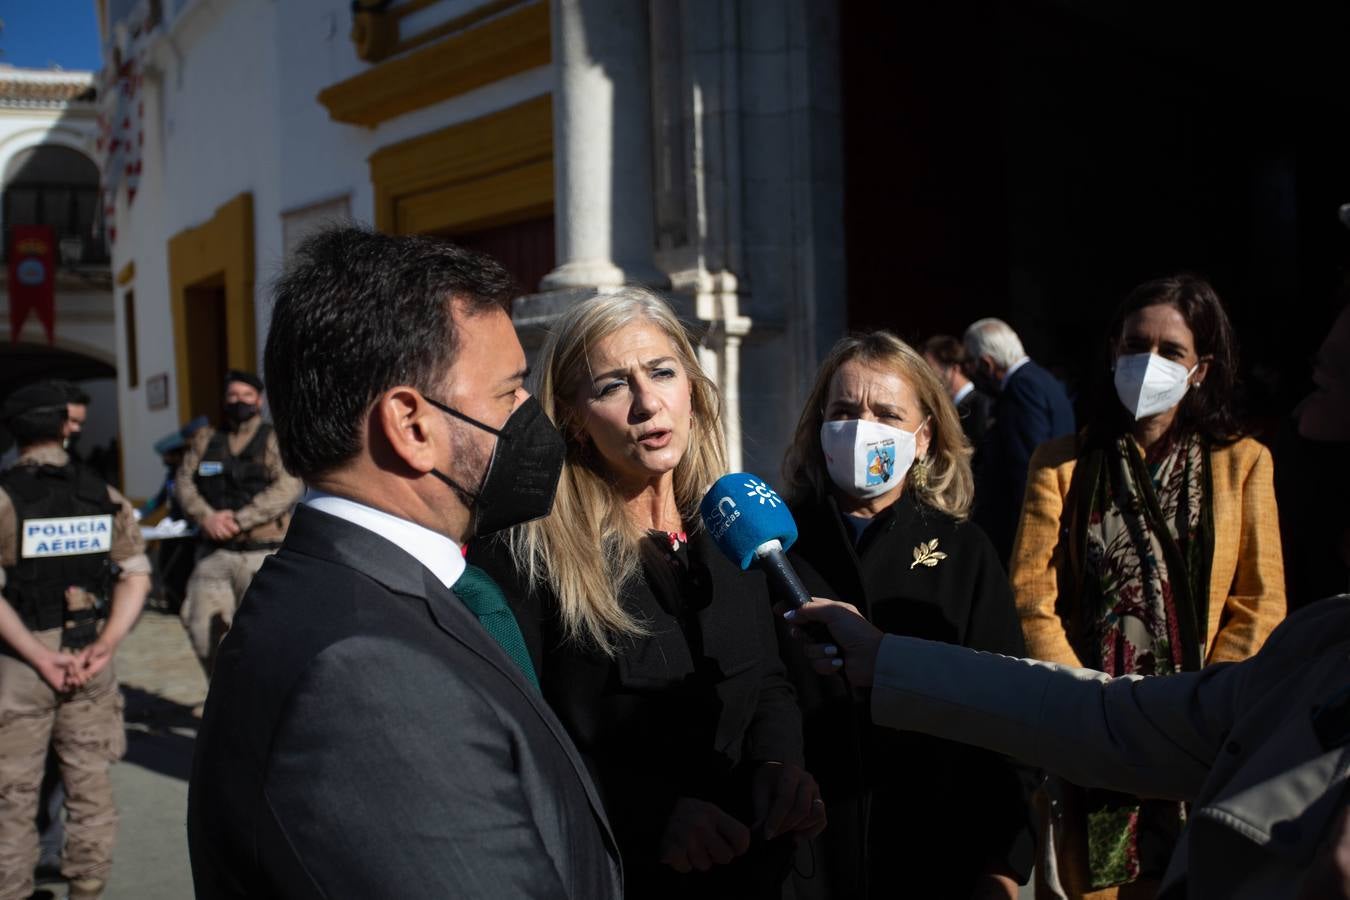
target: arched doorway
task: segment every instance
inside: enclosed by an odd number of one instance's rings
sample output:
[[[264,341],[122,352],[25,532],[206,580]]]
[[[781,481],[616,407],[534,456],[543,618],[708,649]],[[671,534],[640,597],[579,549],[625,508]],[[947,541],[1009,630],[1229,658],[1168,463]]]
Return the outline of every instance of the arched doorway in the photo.
[[[15,225],[51,225],[61,248],[61,266],[68,267],[87,265],[106,265],[110,259],[103,229],[102,208],[99,199],[99,172],[93,161],[83,153],[62,145],[44,144],[19,151],[9,162],[4,172],[3,221],[6,231],[3,252],[8,252],[8,229]]]

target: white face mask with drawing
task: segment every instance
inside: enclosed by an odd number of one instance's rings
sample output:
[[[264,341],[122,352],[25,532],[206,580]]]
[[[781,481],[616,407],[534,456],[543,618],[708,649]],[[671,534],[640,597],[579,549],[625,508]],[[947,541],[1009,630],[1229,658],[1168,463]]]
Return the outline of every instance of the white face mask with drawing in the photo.
[[[1180,364],[1148,352],[1119,356],[1115,362],[1114,383],[1119,398],[1124,406],[1137,420],[1169,410],[1180,404],[1190,385],[1190,378],[1198,368],[1198,364],[1188,370]]]
[[[868,420],[824,421],[821,426],[820,439],[828,473],[835,485],[850,495],[863,499],[875,498],[893,490],[903,479],[915,460],[917,431],[926,422],[927,418],[912,432]]]

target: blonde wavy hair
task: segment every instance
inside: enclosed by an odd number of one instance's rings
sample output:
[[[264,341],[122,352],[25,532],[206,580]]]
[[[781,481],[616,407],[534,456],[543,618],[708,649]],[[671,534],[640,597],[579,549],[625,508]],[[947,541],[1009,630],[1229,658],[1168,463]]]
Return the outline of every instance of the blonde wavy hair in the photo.
[[[898,374],[911,386],[930,425],[930,441],[926,456],[927,476],[922,487],[906,477],[904,490],[911,490],[923,502],[962,521],[969,517],[974,494],[974,482],[970,462],[972,451],[953,402],[929,364],[915,349],[887,330],[847,336],[836,343],[823,362],[796,429],[793,442],[786,455],[783,469],[788,499],[794,503],[820,503],[826,498],[832,486],[820,444],[820,432],[831,382],[838,369],[851,360]]]
[[[699,527],[698,506],[705,490],[727,469],[718,390],[701,369],[688,332],[664,300],[645,289],[629,286],[612,293],[597,294],[571,307],[560,317],[536,361],[538,401],[563,435],[568,449],[551,515],[511,530],[507,538],[515,561],[532,591],[546,585],[557,598],[565,639],[615,656],[623,638],[644,635],[648,627],[623,609],[619,593],[627,580],[640,575],[639,545],[645,534],[630,520],[604,463],[589,441],[581,441],[583,413],[577,404],[593,377],[589,357],[596,343],[635,322],[650,323],[666,334],[690,383],[692,421],[688,448],[673,473],[675,497],[683,523],[690,532]]]

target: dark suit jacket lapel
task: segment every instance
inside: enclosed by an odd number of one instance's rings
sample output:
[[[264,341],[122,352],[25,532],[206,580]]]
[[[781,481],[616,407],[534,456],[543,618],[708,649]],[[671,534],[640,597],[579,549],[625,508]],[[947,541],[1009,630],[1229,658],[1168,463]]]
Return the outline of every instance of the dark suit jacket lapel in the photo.
[[[539,715],[568,757],[583,785],[597,818],[602,824],[607,842],[617,859],[617,845],[593,783],[571,740],[538,691],[526,681],[520,670],[450,589],[445,588],[436,576],[415,558],[392,542],[364,528],[302,504],[297,509],[285,540],[286,550],[327,560],[347,567],[375,580],[392,592],[419,598],[425,603],[432,619],[442,631],[497,669],[520,693]]]

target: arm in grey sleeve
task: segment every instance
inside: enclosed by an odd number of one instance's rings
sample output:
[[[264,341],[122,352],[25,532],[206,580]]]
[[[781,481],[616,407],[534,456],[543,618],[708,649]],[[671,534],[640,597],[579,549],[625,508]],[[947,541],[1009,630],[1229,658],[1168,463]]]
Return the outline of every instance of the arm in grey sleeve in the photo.
[[[542,841],[515,764],[520,751],[513,734],[479,692],[442,664],[406,647],[375,638],[357,638],[335,645],[316,658],[294,689],[273,746],[263,791],[270,813],[324,897],[384,898],[505,897],[540,898],[566,896],[566,888]]]
[[[956,646],[890,635],[884,637],[877,660],[872,699],[873,722],[902,730],[917,731],[994,750],[1058,774],[1075,783],[1143,796],[1187,800],[1197,795],[1237,714],[1237,699],[1247,664],[1221,664],[1196,672],[1156,678],[1113,678],[1094,671],[979,652]]]

